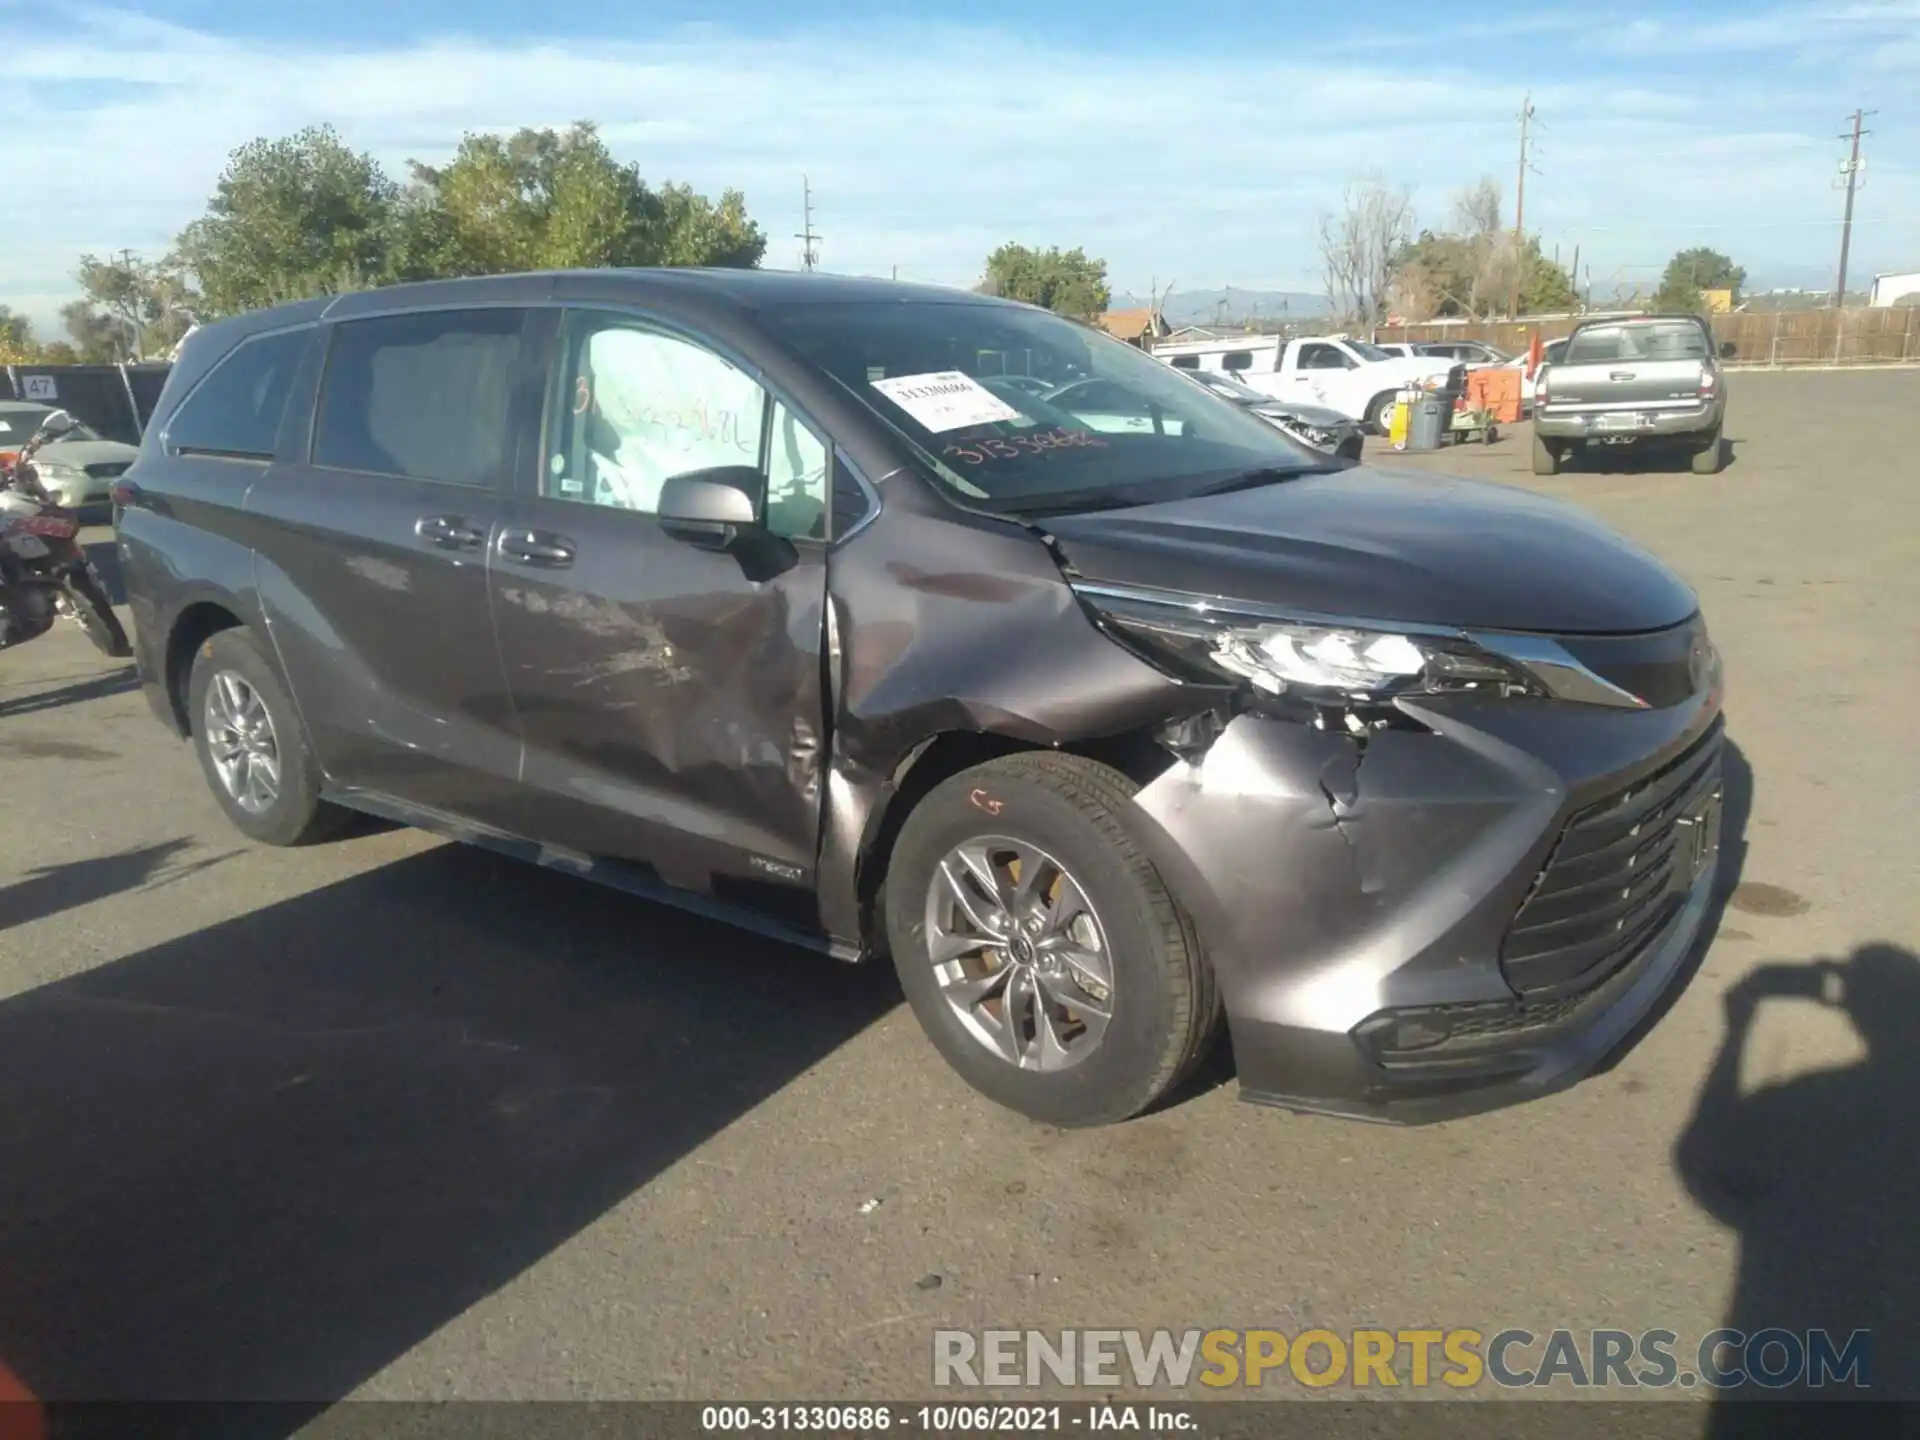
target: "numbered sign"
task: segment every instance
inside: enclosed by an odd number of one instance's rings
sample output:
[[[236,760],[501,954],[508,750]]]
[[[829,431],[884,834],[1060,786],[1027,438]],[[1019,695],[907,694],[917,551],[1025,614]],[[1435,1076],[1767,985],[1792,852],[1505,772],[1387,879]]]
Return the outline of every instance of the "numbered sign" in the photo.
[[[51,375],[27,375],[22,377],[23,389],[23,398],[30,401],[53,401],[57,399],[57,390],[55,377]]]

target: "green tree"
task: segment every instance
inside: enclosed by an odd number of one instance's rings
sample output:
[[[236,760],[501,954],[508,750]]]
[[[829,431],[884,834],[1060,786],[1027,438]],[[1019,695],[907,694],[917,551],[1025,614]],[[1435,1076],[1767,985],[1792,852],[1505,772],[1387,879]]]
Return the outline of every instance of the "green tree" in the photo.
[[[258,139],[234,151],[210,201],[206,215],[189,226],[178,242],[181,265],[196,277],[209,317],[299,298],[361,288],[386,280],[399,191],[369,154],[352,152],[330,126],[317,126],[280,139]]]
[[[70,302],[61,308],[61,318],[75,356],[75,363],[109,364],[130,358],[131,347],[127,330],[120,320],[95,308],[90,302],[83,299]]]
[[[1565,267],[1543,254],[1537,237],[1528,237],[1522,256],[1522,269],[1520,279],[1520,313],[1532,315],[1567,313],[1577,308],[1579,299],[1574,280]]]
[[[1697,312],[1704,309],[1703,291],[1717,289],[1732,290],[1736,304],[1746,277],[1744,269],[1735,265],[1729,257],[1708,247],[1695,247],[1677,253],[1666,268],[1653,302],[1655,309],[1674,312]]]
[[[26,317],[19,315],[6,306],[0,306],[0,364],[29,363],[39,358],[40,348],[35,340],[31,323]]]
[[[1111,299],[1105,260],[1089,258],[1080,247],[1064,252],[1055,247],[1043,251],[1008,242],[988,256],[982,292],[1039,306],[1070,317],[1088,321],[1106,310]]]
[[[591,123],[581,122],[564,131],[523,129],[508,137],[467,134],[450,164],[439,168],[413,163],[413,187],[400,207],[397,267],[409,273],[482,274],[538,269],[660,265],[752,267],[765,255],[766,237],[746,213],[743,195],[729,189],[717,204],[682,184],[649,188],[636,166],[615,160]]]

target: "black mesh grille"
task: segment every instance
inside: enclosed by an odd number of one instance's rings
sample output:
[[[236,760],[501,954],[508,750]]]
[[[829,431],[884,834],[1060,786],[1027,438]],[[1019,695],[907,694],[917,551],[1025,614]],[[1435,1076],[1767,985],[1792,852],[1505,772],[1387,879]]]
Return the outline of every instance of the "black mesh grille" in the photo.
[[[1687,700],[1706,686],[1710,647],[1703,618],[1697,615],[1685,623],[1660,631],[1618,636],[1554,636],[1556,641],[1596,674],[1636,696],[1654,708],[1665,708]]]
[[[1714,731],[1669,765],[1575,815],[1568,823],[1503,940],[1501,958],[1507,980],[1524,998],[1579,994],[1605,981],[1660,932],[1683,902],[1687,872],[1675,875],[1695,837],[1689,825],[1719,781],[1721,730],[1717,723]]]

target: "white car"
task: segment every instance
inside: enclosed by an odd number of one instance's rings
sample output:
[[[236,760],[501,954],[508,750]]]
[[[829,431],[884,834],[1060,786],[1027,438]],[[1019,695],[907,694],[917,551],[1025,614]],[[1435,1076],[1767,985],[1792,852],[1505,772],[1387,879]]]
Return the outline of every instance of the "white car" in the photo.
[[[44,446],[33,459],[38,480],[57,505],[71,510],[110,502],[113,481],[130,467],[139,451],[133,446],[104,438],[84,425],[76,425],[67,435]],[[10,462],[57,407],[35,402],[0,400],[0,458]]]
[[[1396,355],[1368,343],[1339,336],[1311,337],[1283,341],[1274,336],[1249,336],[1244,339],[1179,343],[1155,347],[1154,358],[1181,370],[1222,372],[1276,400],[1322,406],[1383,432],[1401,391],[1412,386],[1458,390],[1464,387],[1465,366],[1445,358]]]

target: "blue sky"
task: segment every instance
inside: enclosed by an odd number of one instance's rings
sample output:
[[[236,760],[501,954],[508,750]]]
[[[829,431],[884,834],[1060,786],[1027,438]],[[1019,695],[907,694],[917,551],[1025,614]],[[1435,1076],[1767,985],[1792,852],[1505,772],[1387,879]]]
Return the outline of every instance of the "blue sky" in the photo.
[[[1001,240],[1082,247],[1108,260],[1114,287],[1320,289],[1316,215],[1369,173],[1414,187],[1420,220],[1443,225],[1453,190],[1490,173],[1511,206],[1521,97],[1531,90],[1540,122],[1526,218],[1550,252],[1579,253],[1598,290],[1619,279],[1652,279],[1675,249],[1702,242],[1727,251],[1763,282],[1829,284],[1838,246],[1840,132],[1855,105],[1875,108],[1851,274],[1920,266],[1920,0],[1698,0],[1691,4],[1302,5],[1172,6],[1132,0],[992,0],[598,3],[161,0],[118,7],[0,0],[0,58],[9,73],[9,173],[37,181],[16,195],[0,265],[0,300],[50,328],[80,252],[130,249],[156,256],[202,208],[229,150],[251,138],[326,120],[400,175],[408,158],[444,158],[463,132],[596,119],[612,147],[653,179],[741,187],[772,242],[767,264],[797,262],[801,172],[811,175],[826,268],[966,284]]]

